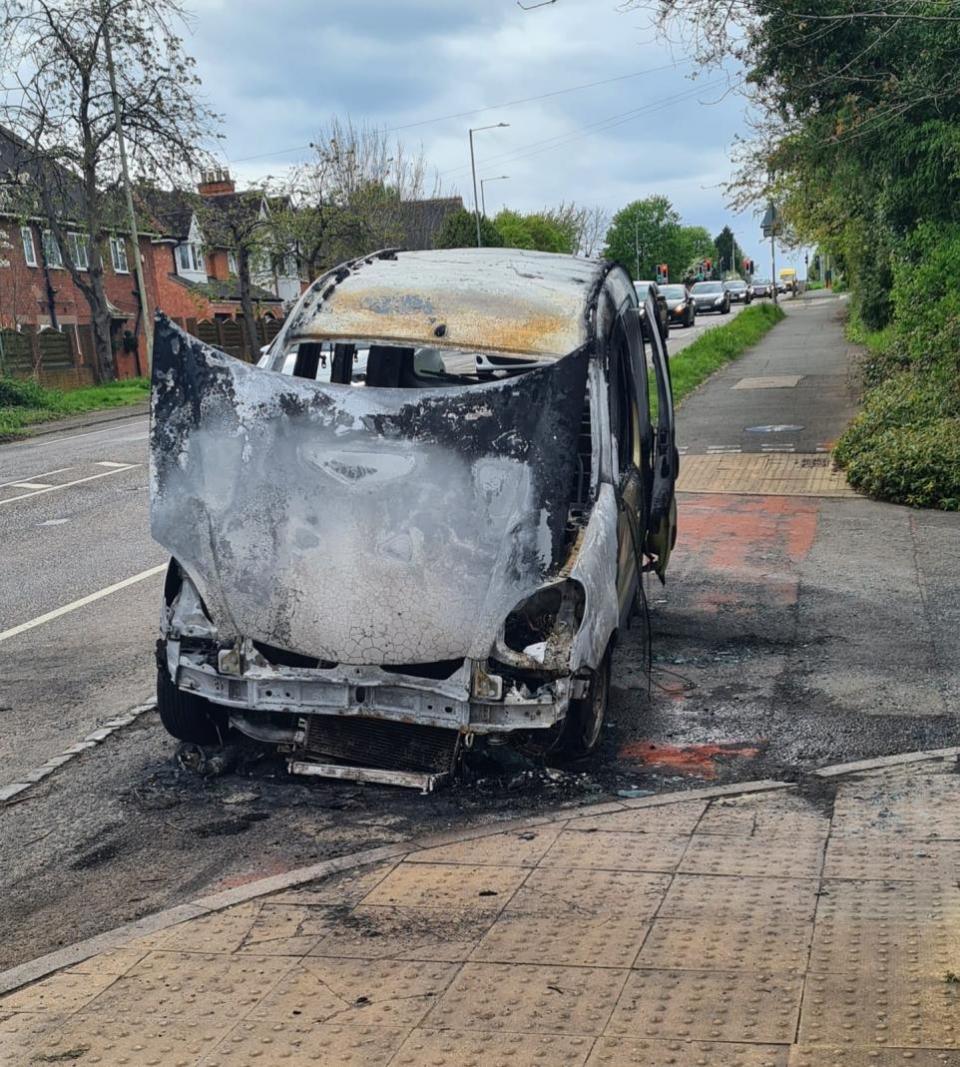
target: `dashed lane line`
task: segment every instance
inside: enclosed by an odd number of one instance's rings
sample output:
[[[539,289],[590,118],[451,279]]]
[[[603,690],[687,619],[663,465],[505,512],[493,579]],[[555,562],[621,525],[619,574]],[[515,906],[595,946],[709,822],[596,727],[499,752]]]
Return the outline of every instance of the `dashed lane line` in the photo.
[[[143,714],[155,708],[155,703],[151,701],[135,706],[123,714],[111,719],[79,741],[39,766],[19,776],[18,780],[0,788],[0,806],[7,806],[18,801],[23,793],[52,774],[59,768],[75,759],[85,751],[95,747],[117,731],[131,724]]]
[[[44,614],[21,624],[0,632],[0,643],[54,620],[130,586],[161,573],[168,569],[165,563],[146,570]]]
[[[97,474],[65,483],[50,486],[0,500],[0,506],[31,497],[70,487],[117,474],[140,467],[142,464],[131,464],[118,468],[113,468]]]
[[[73,469],[72,465],[64,468],[60,468],[30,476],[24,479],[16,479],[11,481],[0,483],[0,489],[12,486],[18,486],[22,484],[26,481],[35,481]]]

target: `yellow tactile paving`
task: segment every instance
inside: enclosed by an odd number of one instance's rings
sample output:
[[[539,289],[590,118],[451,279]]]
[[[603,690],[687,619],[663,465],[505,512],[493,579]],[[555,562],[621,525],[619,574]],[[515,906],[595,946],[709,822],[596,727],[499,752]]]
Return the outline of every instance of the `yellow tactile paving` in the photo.
[[[410,857],[408,862],[441,863],[530,867],[535,866],[550,847],[560,832],[561,826],[551,826],[491,835],[462,842],[424,850]]]
[[[430,1013],[424,1025],[429,1027],[505,1032],[595,1035],[602,1033],[629,971],[603,968],[470,963],[466,963],[446,993]]]
[[[467,959],[496,918],[496,912],[465,909],[359,905],[313,949],[311,955],[369,959],[419,960],[444,962],[463,961]]]
[[[245,1067],[260,1064],[437,1067],[585,1067],[960,1067],[960,844],[955,817],[960,790],[951,766],[928,764],[838,779],[835,799],[806,800],[799,792],[680,800],[674,805],[592,813],[565,812],[555,824],[511,829],[256,899],[139,938],[0,997],[0,1067],[70,1062],[137,1067]]]
[[[249,1013],[250,1021],[267,1022],[328,1023],[334,1021],[342,1024],[411,1027],[416,1025],[448,986],[458,970],[455,964],[429,962],[306,957],[294,965],[277,985]]]
[[[364,898],[363,903],[370,905],[414,906],[471,908],[499,911],[528,876],[529,871],[522,868],[444,864],[404,863],[397,867]]]
[[[235,1027],[200,1063],[199,1067],[317,1067],[321,1065],[352,1067],[384,1067],[392,1061],[409,1032],[408,1028],[377,1026],[288,1023],[283,1024],[247,1022]]]
[[[688,845],[688,838],[678,834],[671,835],[650,833],[642,835],[626,832],[610,832],[569,829],[562,832],[541,861],[541,866],[568,868],[591,868],[627,871],[671,872],[676,869]]]
[[[583,1065],[593,1043],[592,1039],[580,1036],[540,1035],[513,1033],[503,1034],[488,1032],[417,1029],[409,1036],[392,1062],[395,1067],[502,1067],[579,1067]]]
[[[685,455],[681,461],[677,488],[680,492],[806,496],[853,496],[858,495],[847,484],[843,473],[834,469],[831,457],[826,454],[776,453],[743,453],[719,455]]]
[[[789,1048],[784,1045],[743,1044],[681,1040],[662,1041],[632,1038],[601,1038],[597,1043],[588,1061],[588,1067],[694,1067],[787,1067]]]

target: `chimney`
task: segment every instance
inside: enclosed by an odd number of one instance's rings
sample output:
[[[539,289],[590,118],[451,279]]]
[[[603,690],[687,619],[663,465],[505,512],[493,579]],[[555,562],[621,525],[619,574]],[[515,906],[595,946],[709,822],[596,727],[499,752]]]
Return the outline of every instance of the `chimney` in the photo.
[[[198,193],[203,197],[216,197],[235,193],[235,184],[226,168],[218,167],[201,173],[201,179],[198,185]]]

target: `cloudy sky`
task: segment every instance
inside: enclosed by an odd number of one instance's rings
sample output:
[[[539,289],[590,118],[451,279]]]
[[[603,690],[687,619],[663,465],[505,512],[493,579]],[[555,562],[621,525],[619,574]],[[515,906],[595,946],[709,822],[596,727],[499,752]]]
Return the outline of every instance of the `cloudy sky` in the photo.
[[[730,149],[736,136],[745,134],[743,99],[727,90],[728,79],[713,71],[691,81],[694,67],[682,48],[659,40],[644,12],[624,12],[618,0],[564,0],[527,12],[510,0],[187,0],[195,14],[187,39],[212,106],[224,116],[222,154],[242,182],[277,173],[309,154],[305,148],[324,121],[335,115],[395,128],[408,146],[422,148],[446,188],[472,200],[467,128],[503,121],[510,126],[475,134],[479,176],[510,176],[486,186],[488,214],[503,206],[530,211],[565,200],[614,211],[631,200],[658,192],[668,196],[687,223],[705,225],[713,235],[729,223],[748,254],[767,262],[757,219],[751,213],[735,216],[726,208],[720,184],[730,175]]]

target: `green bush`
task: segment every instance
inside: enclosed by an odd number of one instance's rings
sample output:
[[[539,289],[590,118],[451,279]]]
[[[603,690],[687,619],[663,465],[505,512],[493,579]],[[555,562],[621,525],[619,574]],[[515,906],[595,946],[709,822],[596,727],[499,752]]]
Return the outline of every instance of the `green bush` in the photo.
[[[48,392],[32,379],[20,379],[5,377],[0,377],[0,408],[12,407],[42,408],[48,405]]]

